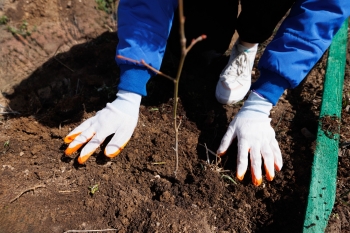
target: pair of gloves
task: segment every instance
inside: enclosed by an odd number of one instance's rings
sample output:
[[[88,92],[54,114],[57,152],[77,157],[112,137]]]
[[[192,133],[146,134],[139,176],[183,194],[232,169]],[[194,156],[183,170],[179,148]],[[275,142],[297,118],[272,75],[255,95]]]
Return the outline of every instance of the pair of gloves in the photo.
[[[252,91],[239,112],[230,124],[227,131],[222,140],[217,152],[218,155],[224,155],[234,138],[238,137],[237,174],[237,178],[242,181],[248,166],[248,152],[250,156],[252,179],[253,184],[257,186],[261,184],[262,180],[262,175],[261,166],[263,157],[266,176],[267,180],[272,181],[275,175],[275,168],[278,172],[282,167],[282,156],[277,142],[275,138],[275,133],[270,124],[269,112],[272,108],[272,104]],[[69,145],[65,152],[66,155],[71,155],[84,145],[78,158],[78,163],[83,164],[88,159],[103,142],[105,138],[114,133],[114,135],[106,147],[104,152],[106,156],[111,158],[117,156],[129,141],[137,124],[141,97],[140,95],[126,91],[120,90],[117,95],[117,99],[113,103],[108,103],[106,107],[100,111],[93,117],[89,118],[67,135],[64,140]]]

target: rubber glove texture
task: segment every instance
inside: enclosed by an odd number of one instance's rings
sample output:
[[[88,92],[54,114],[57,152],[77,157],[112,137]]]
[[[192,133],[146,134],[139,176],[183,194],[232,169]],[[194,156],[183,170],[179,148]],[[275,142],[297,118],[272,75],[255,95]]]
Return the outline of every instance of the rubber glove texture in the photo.
[[[272,104],[264,98],[253,92],[252,91],[241,109],[230,124],[226,133],[222,139],[221,143],[217,151],[218,155],[224,155],[232,142],[237,136],[238,142],[237,167],[237,173],[236,175],[239,180],[243,180],[245,174],[248,166],[248,153],[250,156],[250,160],[252,179],[253,184],[257,186],[262,183],[262,159],[263,157],[266,176],[267,180],[272,181],[275,175],[275,170],[280,171],[283,165],[281,152],[277,141],[275,138],[275,132],[270,124],[271,118],[269,118],[269,113],[272,108]]]
[[[96,115],[86,120],[66,136],[64,140],[69,145],[65,152],[67,156],[71,155],[84,145],[78,158],[78,163],[83,164],[90,157],[103,142],[106,138],[112,134],[114,135],[106,147],[104,152],[106,156],[111,158],[117,156],[124,148],[130,139],[137,124],[139,110],[141,99],[141,95],[140,95],[126,91],[120,90],[117,95],[117,99],[111,103],[107,103],[107,106],[103,109],[97,112]]]

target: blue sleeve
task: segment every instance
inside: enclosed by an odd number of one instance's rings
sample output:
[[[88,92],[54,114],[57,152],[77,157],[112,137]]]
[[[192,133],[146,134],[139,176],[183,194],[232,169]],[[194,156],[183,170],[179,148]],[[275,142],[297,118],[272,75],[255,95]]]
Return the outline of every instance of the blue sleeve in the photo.
[[[350,0],[297,0],[293,6],[289,14],[282,24],[274,38],[266,48],[259,62],[258,67],[260,71],[260,77],[252,86],[251,88],[266,98],[275,105],[285,89],[296,87],[306,76],[330,45],[333,37],[350,14]]]
[[[143,59],[146,63],[159,70],[164,54],[167,40],[171,27],[173,18],[178,2],[177,0],[120,0],[118,8],[118,34],[119,42],[117,48],[116,55],[121,55],[128,58],[139,61]],[[116,57],[116,61],[120,68],[120,82],[118,86],[119,89],[133,92],[142,95],[146,96],[146,85],[152,74],[153,73],[141,65],[130,62]]]

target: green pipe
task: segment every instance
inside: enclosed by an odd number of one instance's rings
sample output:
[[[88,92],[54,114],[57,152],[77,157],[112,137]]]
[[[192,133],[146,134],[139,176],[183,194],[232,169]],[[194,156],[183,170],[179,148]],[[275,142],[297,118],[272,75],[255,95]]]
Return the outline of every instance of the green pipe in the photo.
[[[314,158],[311,170],[311,180],[303,229],[303,233],[309,233],[313,232],[320,233],[325,231],[335,200],[338,154],[339,137],[342,102],[342,94],[345,70],[347,47],[347,38],[348,20],[346,20],[339,31],[335,36],[329,49],[326,72],[325,76],[322,102]],[[325,120],[328,120],[327,125]]]

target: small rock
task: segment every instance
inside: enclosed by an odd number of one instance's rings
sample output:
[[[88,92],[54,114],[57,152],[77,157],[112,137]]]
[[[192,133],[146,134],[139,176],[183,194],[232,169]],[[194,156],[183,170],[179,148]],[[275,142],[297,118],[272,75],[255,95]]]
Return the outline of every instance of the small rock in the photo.
[[[71,8],[72,2],[70,1],[68,1],[67,6],[67,8]]]

